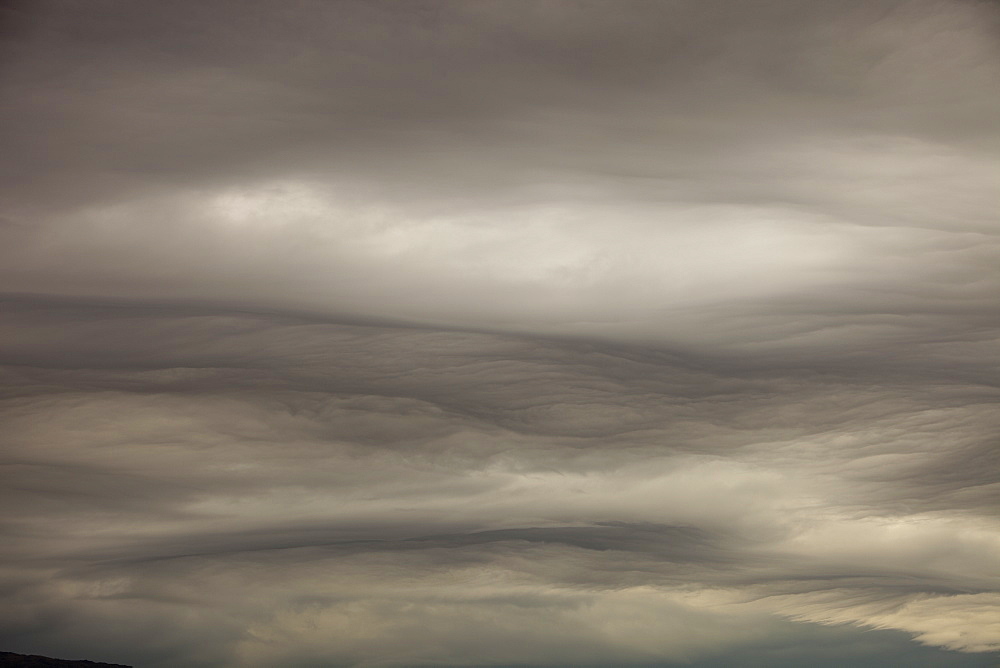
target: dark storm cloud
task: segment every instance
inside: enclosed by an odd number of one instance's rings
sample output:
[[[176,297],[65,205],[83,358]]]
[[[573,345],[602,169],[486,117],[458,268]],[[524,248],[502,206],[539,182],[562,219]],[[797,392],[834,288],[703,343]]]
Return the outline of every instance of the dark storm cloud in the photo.
[[[157,666],[508,665],[900,665],[986,666],[1000,647],[996,460],[998,227],[996,6],[974,2],[785,2],[42,2],[5,5],[0,226],[4,528],[1,633],[6,649]]]

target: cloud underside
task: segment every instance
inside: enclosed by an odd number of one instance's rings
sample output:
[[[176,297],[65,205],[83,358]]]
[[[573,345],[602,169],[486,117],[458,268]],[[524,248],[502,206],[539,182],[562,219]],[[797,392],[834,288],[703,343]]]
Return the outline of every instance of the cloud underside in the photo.
[[[11,650],[169,668],[223,666],[817,666],[985,666],[1000,648],[998,390],[997,77],[996,8],[977,2],[557,2],[44,3],[4,7],[3,136],[0,237],[0,408],[4,446],[0,523],[11,540],[0,549],[0,640]]]
[[[86,636],[134,643],[153,627],[170,631],[156,650],[188,665],[312,665],[384,661],[412,665],[639,663],[686,660],[791,636],[776,618],[901,630],[928,645],[974,653],[997,650],[996,535],[996,449],[983,435],[995,428],[995,388],[903,376],[889,382],[879,370],[817,371],[809,359],[788,360],[783,368],[602,343],[319,322],[287,316],[210,313],[198,308],[38,303],[9,302],[15,331],[26,332],[6,370],[4,404],[8,438],[6,528],[18,540],[8,551],[11,595],[5,622],[20,634],[78,647]]]

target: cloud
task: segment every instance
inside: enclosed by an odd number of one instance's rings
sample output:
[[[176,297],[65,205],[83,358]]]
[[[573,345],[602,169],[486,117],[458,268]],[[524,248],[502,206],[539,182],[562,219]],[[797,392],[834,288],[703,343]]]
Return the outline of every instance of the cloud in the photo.
[[[588,3],[64,3],[13,6],[1,127],[12,149],[4,158],[0,406],[4,436],[3,570],[2,638],[10,650],[157,666],[504,665],[885,665],[984,666],[998,649],[996,478],[996,184],[993,7],[959,2]]]
[[[14,553],[25,610],[47,609],[74,600],[72,615],[108,614],[107,625],[167,625],[177,637],[162,661],[247,665],[304,661],[418,663],[627,661],[686,660],[773,634],[767,611],[816,622],[846,622],[911,631],[927,643],[968,651],[992,650],[988,619],[998,545],[988,489],[969,485],[983,475],[947,463],[975,455],[992,411],[967,399],[977,389],[957,383],[919,389],[905,379],[872,387],[804,368],[765,375],[715,360],[626,347],[497,335],[325,323],[278,316],[68,302],[39,306],[25,299],[9,305],[24,340],[13,358],[5,408],[12,479],[9,530],[20,538]],[[972,637],[929,633],[926,620],[945,600],[971,601],[962,614],[985,616]],[[197,637],[176,614],[199,609]],[[473,642],[467,627],[500,626]],[[415,649],[415,637],[437,638],[424,651]]]

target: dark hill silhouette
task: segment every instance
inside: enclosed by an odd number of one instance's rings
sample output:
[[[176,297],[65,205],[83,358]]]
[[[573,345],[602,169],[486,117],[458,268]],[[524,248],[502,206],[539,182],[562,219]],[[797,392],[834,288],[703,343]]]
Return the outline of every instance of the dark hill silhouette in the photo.
[[[0,668],[134,668],[121,664],[114,664],[81,660],[66,660],[34,655],[26,655],[7,652],[0,652]]]

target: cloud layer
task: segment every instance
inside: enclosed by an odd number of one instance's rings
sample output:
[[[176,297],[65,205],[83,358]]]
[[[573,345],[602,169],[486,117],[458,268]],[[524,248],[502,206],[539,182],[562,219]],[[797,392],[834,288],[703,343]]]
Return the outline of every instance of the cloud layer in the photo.
[[[161,667],[256,666],[989,666],[1000,649],[997,412],[998,183],[996,6],[974,2],[558,2],[16,3],[4,9],[3,202],[0,250],[4,501],[1,636],[6,649]]]

